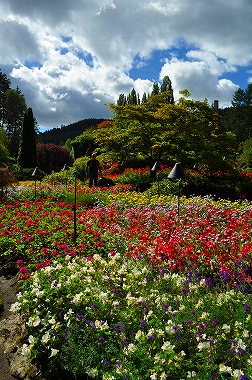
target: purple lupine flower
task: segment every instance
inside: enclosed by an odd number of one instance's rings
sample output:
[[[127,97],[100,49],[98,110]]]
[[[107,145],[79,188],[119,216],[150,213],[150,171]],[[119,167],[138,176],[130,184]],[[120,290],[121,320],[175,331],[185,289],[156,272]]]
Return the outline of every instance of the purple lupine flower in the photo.
[[[81,314],[77,314],[76,316],[76,320],[81,320],[84,316]]]
[[[155,338],[151,335],[149,335],[147,339],[149,340],[147,341],[151,341]]]
[[[118,366],[119,366],[123,363],[121,361],[117,360],[116,360],[115,364]]]
[[[104,367],[108,367],[110,364],[110,362],[106,360],[103,362]]]

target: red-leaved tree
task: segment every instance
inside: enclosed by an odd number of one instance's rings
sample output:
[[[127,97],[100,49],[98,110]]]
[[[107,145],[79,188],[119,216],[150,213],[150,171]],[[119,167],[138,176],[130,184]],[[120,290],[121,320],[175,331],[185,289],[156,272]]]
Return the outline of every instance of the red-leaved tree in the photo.
[[[49,143],[50,144],[45,144],[39,143],[41,144],[37,144],[37,160],[39,169],[40,169],[46,173],[50,173],[53,171],[60,171],[63,167],[65,164],[69,166],[72,165],[73,161],[67,149],[61,146],[55,144]]]

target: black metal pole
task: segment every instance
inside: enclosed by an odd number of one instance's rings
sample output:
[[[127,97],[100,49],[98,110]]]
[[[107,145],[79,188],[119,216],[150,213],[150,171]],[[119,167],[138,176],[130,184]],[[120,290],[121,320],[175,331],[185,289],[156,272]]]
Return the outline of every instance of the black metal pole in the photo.
[[[179,178],[178,185],[178,204],[177,208],[178,206],[177,213],[178,219],[179,221],[180,213],[180,180]]]
[[[77,234],[77,230],[76,213],[76,203],[77,197],[76,180],[76,176],[75,174],[74,187],[74,198],[73,213],[74,229],[74,233],[73,238],[74,242],[76,242]]]
[[[36,180],[35,178],[35,182],[34,195],[34,199],[36,199]]]

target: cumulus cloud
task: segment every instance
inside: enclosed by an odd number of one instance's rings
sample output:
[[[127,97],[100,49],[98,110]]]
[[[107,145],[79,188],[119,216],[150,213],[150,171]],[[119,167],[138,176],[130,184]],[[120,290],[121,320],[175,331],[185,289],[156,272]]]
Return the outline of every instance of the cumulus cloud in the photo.
[[[189,91],[194,99],[202,100],[207,99],[211,104],[215,99],[220,100],[220,106],[224,107],[229,105],[233,94],[239,87],[229,80],[225,79],[219,79],[225,71],[235,71],[234,67],[229,65],[223,61],[218,59],[214,54],[208,52],[198,51],[189,51],[187,55],[188,60],[180,60],[175,57],[168,59],[161,69],[160,78],[162,78],[167,74],[170,78],[173,85],[175,98],[178,99],[180,96],[179,91],[185,89]]]
[[[132,0],[63,0],[53,1],[45,0],[37,2],[33,0],[2,0],[0,4],[0,32],[2,37],[0,43],[0,68],[7,69],[12,83],[19,85],[25,96],[28,104],[32,107],[40,126],[48,127],[76,121],[88,117],[108,117],[108,109],[104,104],[116,101],[120,93],[129,93],[134,86],[138,94],[151,91],[153,80],[161,80],[164,75],[170,76],[175,94],[175,98],[179,96],[179,90],[187,88],[195,99],[219,99],[222,106],[230,105],[231,97],[240,84],[233,82],[229,75],[244,67],[248,79],[252,57],[250,37],[252,30],[252,2],[248,0],[212,0],[147,0],[139,2]],[[149,76],[145,68],[146,77],[131,75],[136,65],[153,62],[156,56],[158,61],[162,54],[163,64],[159,64],[156,78]],[[173,55],[174,48],[179,51],[182,46],[185,52],[183,56]]]

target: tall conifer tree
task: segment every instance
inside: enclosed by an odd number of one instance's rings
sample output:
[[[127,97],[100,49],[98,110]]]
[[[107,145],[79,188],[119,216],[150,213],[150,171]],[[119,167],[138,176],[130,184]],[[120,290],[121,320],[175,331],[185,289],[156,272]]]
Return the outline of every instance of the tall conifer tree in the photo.
[[[28,108],[24,116],[19,148],[18,159],[18,163],[20,167],[25,168],[32,168],[37,166],[36,140],[35,122],[34,121],[33,112],[31,108]]]

